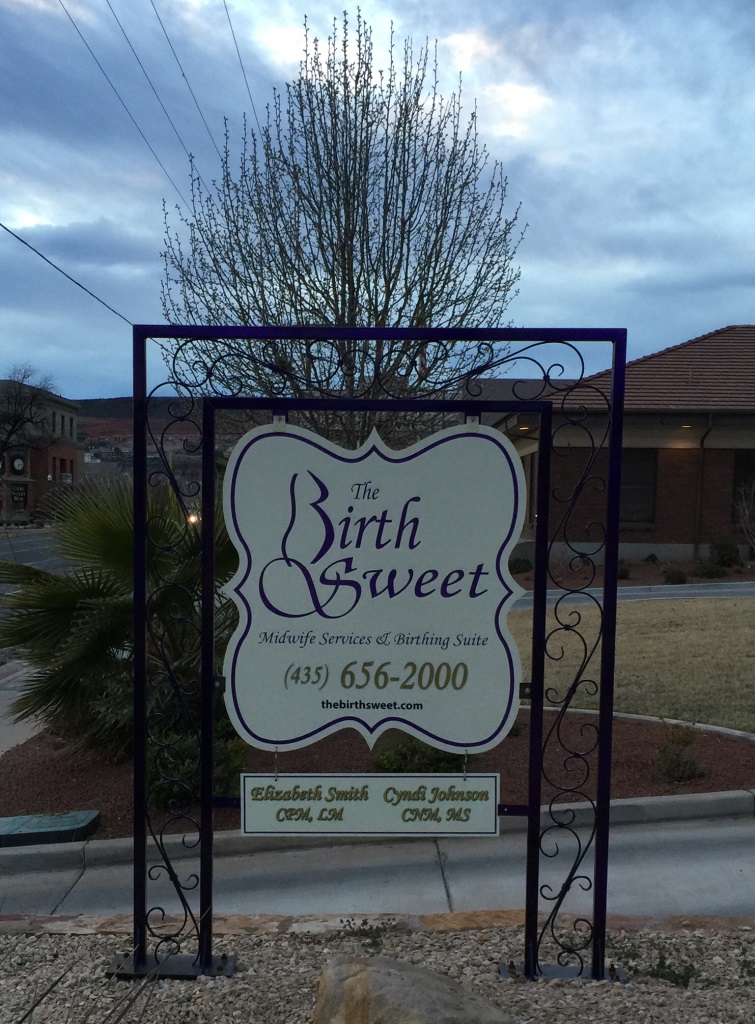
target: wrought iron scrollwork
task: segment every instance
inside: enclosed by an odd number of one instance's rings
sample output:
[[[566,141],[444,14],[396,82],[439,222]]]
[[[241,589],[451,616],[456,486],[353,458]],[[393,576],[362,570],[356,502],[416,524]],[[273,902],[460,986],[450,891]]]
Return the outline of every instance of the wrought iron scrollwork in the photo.
[[[576,917],[565,932],[561,922],[565,906],[576,885],[584,892],[592,891],[593,881],[585,863],[593,852],[596,832],[595,756],[602,738],[598,720],[583,722],[577,732],[569,726],[569,712],[584,706],[584,698],[593,698],[600,692],[596,674],[603,631],[603,606],[599,597],[592,592],[606,545],[605,506],[602,519],[582,515],[583,509],[606,491],[606,467],[600,465],[600,455],[605,452],[611,425],[611,404],[608,394],[579,378],[552,394],[559,418],[553,433],[553,462],[570,457],[578,462],[578,472],[572,472],[566,485],[555,486],[551,492],[552,506],[559,511],[552,524],[548,576],[559,594],[554,603],[546,639],[546,702],[553,710],[554,719],[545,734],[543,746],[543,779],[550,791],[546,822],[541,831],[540,848],[544,858],[555,858],[563,852],[570,865],[558,890],[544,883],[539,890],[547,912],[537,947],[542,958],[546,937],[559,965],[571,967],[579,977],[586,969],[585,953],[594,943],[593,923],[585,917]],[[558,673],[568,647],[574,669],[554,683],[547,680]],[[587,811],[579,825],[572,805],[577,800]],[[582,523],[578,533],[573,521]]]
[[[199,934],[199,922],[190,899],[200,882],[195,871],[182,876],[181,860],[173,861],[169,836],[179,837],[184,849],[195,849],[199,844],[200,822],[195,813],[200,751],[199,722],[201,631],[199,596],[201,584],[201,545],[198,528],[201,493],[201,480],[184,478],[173,470],[176,452],[197,455],[203,446],[198,401],[192,397],[173,398],[156,409],[162,385],[151,392],[147,400],[148,486],[145,549],[147,568],[147,677],[148,699],[147,741],[148,745],[147,825],[152,851],[159,860],[147,870],[150,882],[169,881],[179,910],[175,915],[159,905],[147,909],[146,929],[155,942],[153,955],[158,961],[172,957]]]
[[[496,341],[469,341],[463,333],[443,339],[404,338],[399,331],[385,332],[389,336],[378,351],[355,330],[352,338],[328,337],[323,328],[315,339],[306,337],[302,328],[300,337],[243,339],[222,337],[183,338],[162,346],[169,375],[165,383],[193,401],[202,396],[248,397],[252,383],[258,382],[257,392],[272,398],[422,398],[465,394],[479,398],[483,392],[482,382],[494,374],[510,374],[517,398],[537,399],[546,394],[557,396],[573,389],[575,380],[582,381],[585,371],[584,357],[576,345],[566,341],[548,341],[549,358],[545,358],[543,341],[512,345]]]

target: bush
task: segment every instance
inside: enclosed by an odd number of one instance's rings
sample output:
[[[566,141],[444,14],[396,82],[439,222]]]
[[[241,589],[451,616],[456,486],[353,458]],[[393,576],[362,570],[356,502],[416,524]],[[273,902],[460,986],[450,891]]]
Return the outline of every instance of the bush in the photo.
[[[624,559],[619,559],[617,571],[617,578],[620,580],[625,580],[630,578],[630,572],[629,567],[625,564]]]
[[[652,552],[645,556],[644,561],[651,564],[657,564],[659,560],[657,555]]]
[[[667,583],[673,585],[678,585],[687,583],[687,574],[681,569],[672,566],[663,569],[662,574]]]
[[[665,782],[680,783],[696,779],[704,775],[704,770],[695,756],[694,749],[696,738],[695,730],[690,726],[671,726],[664,722],[662,739],[659,744],[656,765],[658,773]]]
[[[173,810],[171,804],[180,809],[189,808],[200,802],[200,793],[199,738],[193,734],[167,733],[161,742],[152,744],[148,751],[148,775],[151,805],[157,810]],[[238,796],[239,777],[242,772],[247,745],[235,732],[227,719],[219,714],[215,727],[214,758],[214,791],[215,795]]]
[[[726,568],[722,565],[711,562],[703,562],[697,565],[692,575],[697,577],[713,579],[725,577],[727,574]]]
[[[740,564],[739,548],[734,542],[728,541],[715,541],[710,544],[709,562],[717,566],[729,568]]]
[[[514,575],[531,571],[533,568],[533,563],[527,558],[515,556],[509,560],[509,570],[513,576]]]
[[[444,751],[426,744],[412,736],[404,735],[383,749],[373,754],[373,764],[376,771],[386,773],[463,773],[465,766],[465,755]],[[467,769],[471,759],[467,758]]]

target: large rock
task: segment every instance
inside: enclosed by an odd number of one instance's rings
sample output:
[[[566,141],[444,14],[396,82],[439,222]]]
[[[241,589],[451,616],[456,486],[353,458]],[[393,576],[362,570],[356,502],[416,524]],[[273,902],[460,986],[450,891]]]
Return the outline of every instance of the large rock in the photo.
[[[425,968],[387,957],[361,958],[341,955],[330,960],[322,975],[312,1024],[514,1024],[513,1018],[485,999],[467,991],[451,979]]]

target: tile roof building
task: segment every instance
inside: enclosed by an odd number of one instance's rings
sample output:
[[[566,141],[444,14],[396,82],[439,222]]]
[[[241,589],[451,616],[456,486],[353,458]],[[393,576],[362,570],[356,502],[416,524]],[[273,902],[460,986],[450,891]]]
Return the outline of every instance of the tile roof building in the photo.
[[[691,340],[629,362],[626,369],[625,407],[628,412],[664,412],[685,411],[722,413],[733,412],[755,413],[755,325],[739,325],[725,327]],[[610,388],[610,373],[606,371],[586,379],[583,384],[602,388]]]
[[[755,480],[755,325],[732,325],[627,363],[626,375],[620,535],[622,556],[630,560],[656,555],[660,560],[706,558],[712,541],[734,541],[744,557],[751,556],[738,520],[737,503],[742,486]],[[594,438],[605,421],[606,397],[610,392],[611,370],[584,378],[574,389],[550,396],[561,431],[558,440],[565,458],[553,458],[551,519],[564,515],[556,496],[569,495],[580,480],[591,438],[568,421],[580,407],[588,412]],[[589,548],[589,535],[604,518],[602,485],[607,467],[605,452],[599,451],[590,469],[597,486],[585,488],[569,517],[570,542]],[[499,425],[515,439],[525,462],[537,460],[537,418],[520,416]],[[534,480],[533,466],[526,476]]]

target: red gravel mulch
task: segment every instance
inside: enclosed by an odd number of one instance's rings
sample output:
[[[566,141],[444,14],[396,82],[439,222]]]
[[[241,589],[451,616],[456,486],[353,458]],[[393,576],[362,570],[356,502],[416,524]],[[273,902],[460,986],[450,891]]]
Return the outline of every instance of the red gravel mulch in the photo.
[[[96,809],[102,814],[97,839],[121,837],[131,835],[131,765],[84,761],[55,736],[44,732],[0,756],[0,816]],[[697,731],[693,754],[705,774],[687,783],[664,782],[657,770],[658,751],[664,735],[662,724],[618,717],[614,723],[612,793],[614,798],[755,788],[755,743],[713,732]],[[336,736],[277,757],[278,772],[372,772],[371,752],[362,738],[352,730],[344,730]],[[501,773],[501,799],[506,803],[527,803],[528,713],[522,710],[519,717],[521,734],[507,737],[498,748],[470,760],[469,771],[495,771]],[[567,746],[582,750],[590,745],[596,717],[576,713],[566,716]],[[557,744],[550,744],[546,760],[546,776],[572,784],[580,780],[579,765],[573,762],[568,776],[563,768],[567,753]],[[245,766],[247,771],[274,772],[276,765],[274,753],[248,748]],[[239,810],[216,810],[215,828],[229,830],[239,828]],[[595,755],[590,755],[590,778],[582,792],[594,797]],[[379,748],[397,737],[395,733],[380,737]],[[546,731],[556,718],[548,712],[545,722]],[[543,803],[553,792],[543,788]]]

